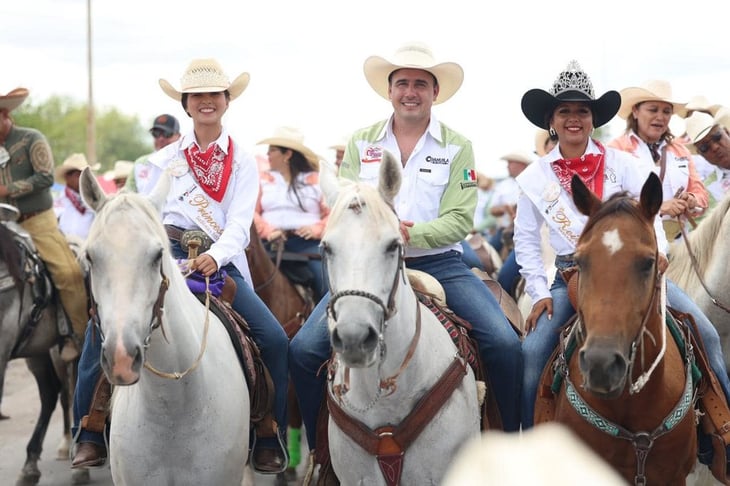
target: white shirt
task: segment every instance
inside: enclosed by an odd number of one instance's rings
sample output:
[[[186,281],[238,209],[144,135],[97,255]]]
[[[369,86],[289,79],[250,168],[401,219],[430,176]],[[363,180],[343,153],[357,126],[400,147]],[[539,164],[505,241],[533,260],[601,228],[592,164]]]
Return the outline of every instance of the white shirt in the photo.
[[[66,235],[71,235],[76,236],[82,239],[86,239],[91,225],[93,222],[95,214],[79,197],[80,202],[86,209],[83,215],[75,206],[63,191],[54,205],[54,209],[57,215],[59,229]]]
[[[247,261],[244,252],[250,241],[250,232],[259,186],[259,174],[255,158],[247,153],[234,141],[233,145],[234,153],[232,164],[232,170],[224,196],[220,203],[210,199],[211,209],[223,214],[222,220],[216,223],[224,230],[206,253],[213,257],[219,268],[233,262],[247,281],[251,282]],[[171,186],[162,215],[163,223],[186,229],[196,228],[197,224],[186,209],[186,198],[193,186],[200,187],[196,182],[191,182],[192,175],[184,169],[187,165],[184,149],[196,143],[194,132],[190,131],[185,136],[154,153],[149,157],[150,169],[149,181],[144,188],[145,193],[150,192],[165,169],[170,168],[173,175]],[[227,153],[229,135],[225,127],[216,142]]]
[[[514,177],[507,177],[498,183],[495,189],[490,205],[491,207],[505,205],[513,206],[517,204],[521,191],[520,187]],[[499,227],[506,228],[512,226],[512,219],[508,212],[499,217],[498,222]]]
[[[296,180],[297,194],[299,198],[289,189],[289,185],[281,174],[276,171],[267,171],[261,175],[261,217],[271,226],[284,230],[293,230],[301,227],[319,223],[322,218],[322,192],[318,182],[318,174],[310,172],[298,174]],[[300,200],[304,210],[299,204]]]
[[[515,252],[517,262],[521,267],[521,273],[526,282],[525,290],[534,302],[551,296],[542,257],[541,244],[541,228],[546,222],[546,209],[552,204],[547,200],[542,200],[542,207],[537,207],[531,198],[523,191],[519,199],[514,231]],[[603,197],[604,202],[613,194],[625,190],[637,198],[649,173],[646,167],[642,170],[630,154],[606,146]],[[562,158],[558,145],[551,152],[529,165],[516,179],[522,189],[533,193],[542,194],[543,189],[557,185],[560,191],[559,202],[574,213],[572,225],[580,233],[588,218],[580,213],[574,204],[570,195],[559,185],[557,177],[552,170],[551,163]],[[557,255],[569,255],[575,252],[576,244],[567,240],[553,225],[548,224],[550,244]],[[656,216],[654,226],[659,251],[666,255],[668,246],[660,218]],[[585,154],[600,154],[599,148],[593,141],[589,141]]]

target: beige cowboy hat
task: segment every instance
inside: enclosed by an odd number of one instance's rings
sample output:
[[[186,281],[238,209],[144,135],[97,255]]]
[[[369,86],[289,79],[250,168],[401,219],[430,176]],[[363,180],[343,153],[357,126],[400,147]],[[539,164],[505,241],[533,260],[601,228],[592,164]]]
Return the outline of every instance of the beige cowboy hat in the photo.
[[[686,124],[686,131],[689,142],[693,146],[699,142],[709,134],[714,126],[720,126],[730,130],[730,110],[725,107],[720,107],[714,116],[701,111],[695,111],[685,120]]]
[[[514,151],[500,157],[500,159],[509,162],[516,162],[521,163],[527,165],[531,164],[533,161],[533,157],[529,154],[523,151]]]
[[[392,72],[404,68],[425,70],[435,77],[439,86],[439,94],[433,105],[443,103],[453,96],[462,84],[464,76],[463,69],[459,64],[452,62],[437,63],[430,48],[422,42],[411,42],[399,47],[390,59],[378,56],[369,56],[364,63],[364,72],[366,79],[372,88],[382,97],[389,101],[389,77]]]
[[[100,168],[100,164],[96,164],[93,166],[89,165],[85,156],[83,153],[73,153],[63,161],[61,165],[56,168],[55,173],[55,178],[59,181],[64,181],[65,175],[74,170],[81,171],[87,167],[91,167],[92,171],[96,171]]]
[[[535,134],[535,153],[539,158],[547,154],[545,147],[550,137],[549,131],[539,128]]]
[[[30,92],[25,88],[19,87],[12,90],[5,95],[0,96],[0,109],[6,109],[9,113],[15,109],[23,103],[28,96]]]
[[[286,148],[300,152],[312,166],[315,170],[319,170],[319,161],[320,157],[316,154],[303,143],[304,139],[304,135],[296,128],[290,127],[278,127],[275,131],[272,137],[266,138],[258,142],[257,145],[272,145]]]
[[[119,160],[114,163],[114,167],[111,174],[111,179],[114,180],[126,179],[131,175],[134,167],[134,162],[130,161],[123,160]]]
[[[175,89],[167,80],[159,79],[159,85],[166,94],[177,101],[181,101],[183,93],[208,93],[229,91],[231,101],[238,97],[248,86],[250,79],[249,73],[242,73],[231,82],[216,59],[209,58],[192,60],[180,80],[180,90]]]
[[[659,101],[668,103],[673,105],[675,114],[681,117],[685,116],[686,112],[686,103],[682,103],[675,100],[673,98],[671,85],[667,81],[661,80],[652,80],[647,82],[640,87],[632,87],[626,88],[620,91],[621,99],[621,105],[617,114],[622,118],[626,120],[631,113],[634,106],[640,103],[648,101]]]
[[[685,108],[687,112],[702,111],[714,116],[717,112],[722,106],[718,104],[711,104],[705,96],[701,95],[698,95],[693,97],[686,103]]]

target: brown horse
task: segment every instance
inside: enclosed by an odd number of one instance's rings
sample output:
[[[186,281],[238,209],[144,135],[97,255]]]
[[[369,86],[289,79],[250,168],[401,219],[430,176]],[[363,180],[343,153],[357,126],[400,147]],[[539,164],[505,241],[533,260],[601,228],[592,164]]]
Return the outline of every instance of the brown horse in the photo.
[[[697,444],[694,391],[690,369],[691,362],[674,343],[666,325],[662,271],[667,267],[659,256],[653,223],[662,201],[661,181],[652,173],[642,189],[639,202],[625,193],[615,195],[603,204],[575,175],[572,181],[573,198],[578,209],[589,218],[577,244],[575,258],[578,269],[577,299],[576,304],[578,319],[564,342],[558,364],[562,374],[562,388],[555,400],[555,419],[568,425],[623,476],[630,484],[667,484],[682,485],[696,462]],[[582,383],[573,384],[580,376]]]

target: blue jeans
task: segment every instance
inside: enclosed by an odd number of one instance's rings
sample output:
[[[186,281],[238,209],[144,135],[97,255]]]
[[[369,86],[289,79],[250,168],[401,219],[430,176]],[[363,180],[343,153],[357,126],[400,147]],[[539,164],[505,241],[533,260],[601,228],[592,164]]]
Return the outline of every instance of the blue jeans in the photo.
[[[502,251],[503,243],[502,236],[505,228],[499,228],[490,236],[489,236],[487,240],[490,245],[498,252]]]
[[[243,278],[237,268],[233,264],[222,267],[236,283],[237,287],[232,306],[246,321],[250,327],[253,338],[260,350],[262,358],[271,375],[275,387],[274,404],[274,417],[284,437],[287,429],[288,354],[288,339],[282,327],[270,311]],[[90,338],[85,341],[78,368],[78,378],[74,396],[74,428],[78,428],[81,417],[87,413],[93,396],[94,387],[101,372],[100,362],[101,348],[98,336],[92,346]],[[172,254],[176,258],[186,258],[186,254],[180,247],[178,242],[171,241]],[[262,447],[274,447],[278,444],[276,438],[260,439]],[[81,441],[85,434],[91,434],[82,430]],[[87,329],[87,338],[90,330],[93,326],[89,325]]]
[[[468,268],[477,268],[482,271],[486,270],[485,269],[481,261],[476,253],[471,247],[466,240],[462,240],[461,244],[463,251],[462,255],[462,259]]]
[[[515,298],[515,287],[520,277],[520,266],[517,264],[514,250],[512,250],[503,262],[497,277],[498,283],[511,295]]]
[[[87,324],[82,351],[78,365],[76,387],[74,391],[72,437],[76,437],[82,417],[88,414],[91,406],[95,386],[102,372],[100,363],[101,349],[101,338],[92,320]],[[105,445],[103,434],[82,429],[76,442],[91,442],[101,446]]]
[[[287,238],[284,246],[286,250],[295,253],[299,253],[320,254],[320,247],[319,249],[320,240],[307,240],[296,235],[292,235]],[[319,300],[328,290],[328,286],[323,274],[323,269],[321,259],[316,259],[309,257],[307,264],[313,275],[313,282],[312,286],[315,293],[315,300]]]
[[[464,264],[458,251],[450,251],[443,254],[412,259],[406,262],[407,267],[427,272],[438,280],[445,289],[448,305],[456,314],[470,322],[473,327],[472,336],[478,341],[480,353],[496,397],[505,431],[519,431],[519,403],[522,369],[522,359],[520,351],[520,340],[503,314],[496,300],[488,289]],[[330,297],[328,293],[318,304],[303,326],[290,343],[290,372],[295,386],[310,449],[314,449],[316,442],[316,423],[319,409],[324,397],[326,374],[320,371],[322,364],[331,357],[330,338],[326,320],[326,307]]]
[[[558,344],[560,328],[575,312],[568,298],[566,284],[558,271],[550,291],[553,299],[553,320],[548,320],[545,312],[539,317],[536,329],[526,336],[522,344],[522,349],[524,364],[524,373],[522,395],[522,428],[526,429],[532,427],[534,418],[534,409],[540,377],[553,351]],[[724,362],[718,333],[712,324],[692,300],[675,284],[667,278],[667,301],[669,306],[681,312],[692,314],[695,320],[706,349],[710,365],[720,383],[726,398],[730,403],[730,384]],[[556,261],[556,267],[560,270],[568,267],[573,264]]]

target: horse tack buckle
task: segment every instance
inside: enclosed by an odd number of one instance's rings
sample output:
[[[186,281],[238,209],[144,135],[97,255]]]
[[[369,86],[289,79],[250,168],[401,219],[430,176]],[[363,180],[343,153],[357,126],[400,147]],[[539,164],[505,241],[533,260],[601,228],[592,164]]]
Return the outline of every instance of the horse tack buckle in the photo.
[[[385,426],[374,430],[379,439],[377,450],[377,460],[385,481],[388,486],[399,486],[403,468],[404,451],[400,444],[395,440],[393,433],[395,429],[393,426]]]

